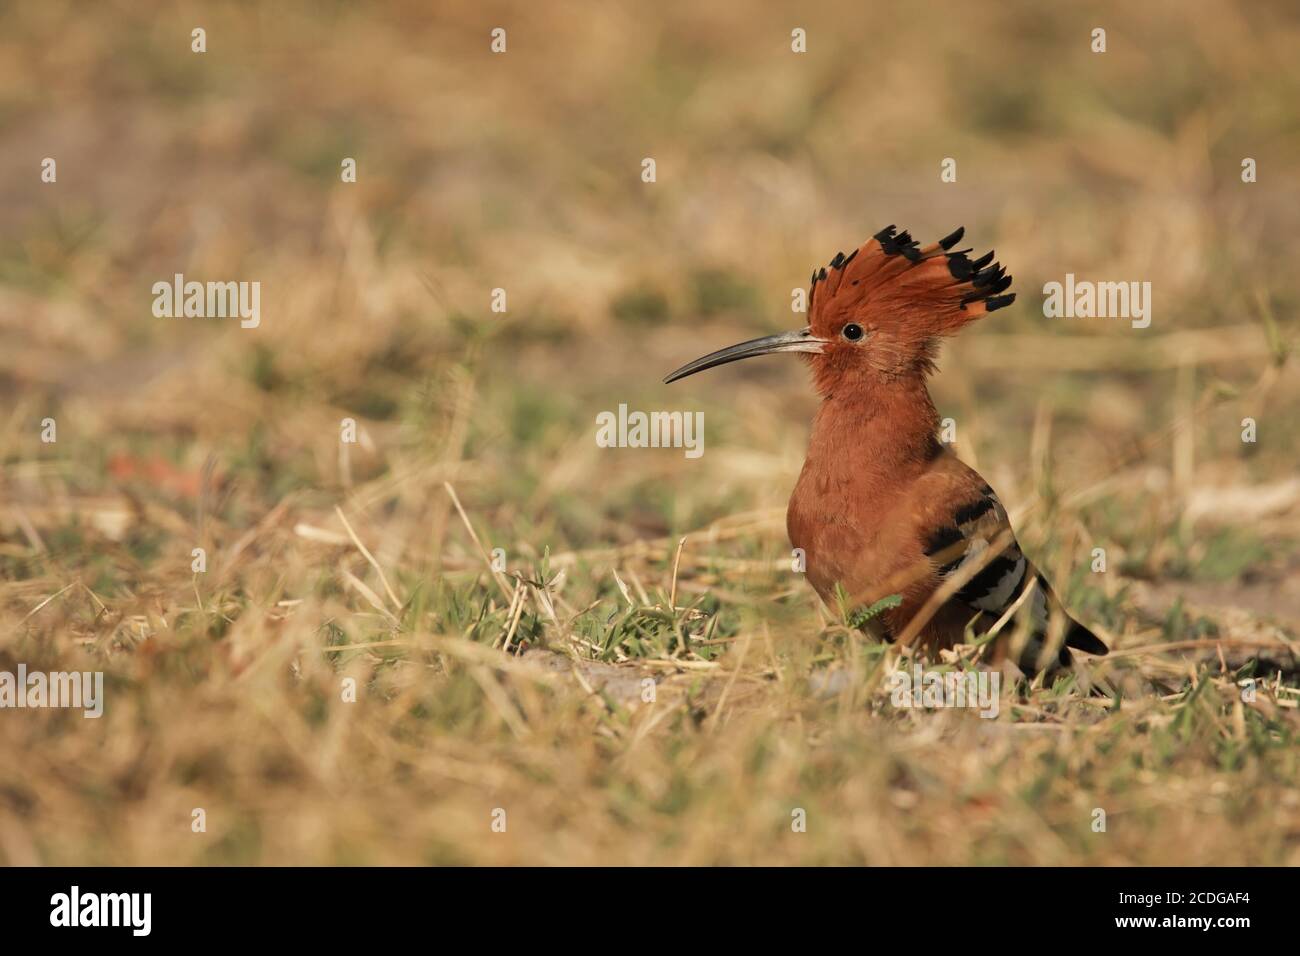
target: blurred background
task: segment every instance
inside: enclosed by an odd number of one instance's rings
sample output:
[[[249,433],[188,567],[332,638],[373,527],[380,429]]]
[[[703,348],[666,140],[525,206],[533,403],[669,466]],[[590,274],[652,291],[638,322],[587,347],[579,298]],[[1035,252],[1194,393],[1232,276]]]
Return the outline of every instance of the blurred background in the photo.
[[[1141,674],[1153,717],[1107,730],[1134,749],[1121,776],[1092,744],[1035,734],[993,741],[962,723],[917,757],[914,727],[806,692],[827,614],[788,572],[783,514],[816,404],[800,362],[773,357],[662,387],[663,374],[714,347],[803,324],[789,303],[812,269],[892,222],[927,243],[963,224],[977,253],[996,247],[1020,298],[944,347],[933,391],[964,459],[980,468],[1009,504],[1026,547],[1119,647],[1218,636],[1283,644],[1300,615],[1300,490],[1294,445],[1300,405],[1293,360],[1300,205],[1300,11],[1288,3],[1004,4],[475,3],[75,4],[52,0],[0,8],[0,665],[106,670],[110,694],[104,719],[0,712],[0,860],[10,863],[667,862],[1295,862],[1300,837],[1291,758],[1270,749],[1294,735],[1294,696],[1238,728],[1227,696],[1186,735],[1159,701],[1198,684],[1198,663],[1178,662]],[[496,666],[444,637],[480,644],[546,646],[611,665],[680,658],[662,629],[598,636],[618,602],[675,611],[668,588],[716,623],[719,645],[670,672],[685,702],[670,720],[623,716]],[[706,454],[596,447],[595,416],[618,408],[704,411]],[[154,318],[152,285],[179,272],[189,280],[260,281],[262,322]],[[1043,317],[1041,288],[1064,277],[1152,283],[1152,323]],[[803,785],[839,823],[798,845],[759,838]],[[1143,823],[1103,844],[1075,831],[1085,780]],[[508,794],[536,826],[505,841],[468,836]],[[537,595],[486,573],[478,543],[564,600],[557,617]],[[338,675],[355,675],[373,703],[339,708]],[[974,740],[1007,764],[996,774],[969,754]],[[191,833],[191,808],[209,807],[210,833]],[[729,696],[708,682],[714,672],[742,674]],[[358,422],[358,444],[340,445],[341,419]],[[206,548],[210,570],[191,573],[192,548]],[[1089,573],[1095,547],[1107,550],[1107,574]],[[765,634],[741,661],[718,656]],[[57,160],[57,183],[40,181],[44,158]],[[792,29],[806,30],[807,53],[791,52]],[[957,182],[940,181],[943,159],[956,159]],[[205,29],[207,53],[191,52],[193,28]],[[675,541],[695,535],[673,574]]]

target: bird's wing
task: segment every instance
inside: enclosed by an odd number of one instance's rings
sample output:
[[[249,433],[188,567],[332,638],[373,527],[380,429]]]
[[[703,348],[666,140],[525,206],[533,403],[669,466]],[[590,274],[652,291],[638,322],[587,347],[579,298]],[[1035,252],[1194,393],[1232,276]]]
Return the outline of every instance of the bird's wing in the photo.
[[[1019,599],[1030,582],[1035,582],[1034,593],[1028,598],[1030,619],[1036,636],[1046,635],[1050,610],[1057,601],[1048,583],[1027,559],[1013,536],[1007,534],[1005,547],[957,590],[953,599],[971,609],[997,620]],[[955,574],[969,562],[983,561],[987,551],[1010,527],[1006,511],[991,488],[985,484],[977,493],[954,508],[930,531],[925,548],[941,581]],[[1107,653],[1107,647],[1088,629],[1071,618],[1065,633],[1065,646],[1100,655]]]

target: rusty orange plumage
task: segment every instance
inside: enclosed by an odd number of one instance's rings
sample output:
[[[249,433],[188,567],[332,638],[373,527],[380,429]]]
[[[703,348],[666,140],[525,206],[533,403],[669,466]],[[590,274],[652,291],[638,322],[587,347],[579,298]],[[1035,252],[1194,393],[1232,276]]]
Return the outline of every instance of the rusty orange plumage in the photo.
[[[833,606],[841,589],[857,607],[897,593],[902,603],[884,613],[875,626],[886,638],[911,643],[932,654],[963,640],[968,627],[977,635],[1022,614],[1026,628],[1005,627],[994,649],[994,659],[1007,658],[1013,633],[1022,636],[1014,658],[1025,670],[1054,669],[1071,663],[1070,648],[1103,655],[1108,649],[1092,632],[1065,614],[1047,582],[1019,550],[1002,505],[988,484],[937,440],[939,417],[926,387],[940,336],[953,335],[967,324],[1014,301],[1010,278],[990,254],[971,260],[968,250],[953,251],[963,229],[925,248],[890,225],[847,256],[842,253],[813,275],[809,293],[809,325],[802,330],[756,339],[706,355],[671,374],[666,383],[734,360],[776,352],[799,352],[809,362],[821,403],[813,423],[806,460],[789,504],[786,522],[791,543],[804,551],[807,578],[824,601]]]

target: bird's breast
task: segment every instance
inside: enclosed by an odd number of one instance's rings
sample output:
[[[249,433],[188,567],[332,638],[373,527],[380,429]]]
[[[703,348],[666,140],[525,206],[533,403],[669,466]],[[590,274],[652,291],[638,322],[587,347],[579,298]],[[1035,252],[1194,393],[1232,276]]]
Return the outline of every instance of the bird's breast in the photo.
[[[837,583],[851,592],[866,586],[874,572],[871,565],[883,513],[881,495],[854,476],[806,466],[794,490],[787,509],[787,529],[792,547],[801,550],[807,579],[824,601],[832,601]]]

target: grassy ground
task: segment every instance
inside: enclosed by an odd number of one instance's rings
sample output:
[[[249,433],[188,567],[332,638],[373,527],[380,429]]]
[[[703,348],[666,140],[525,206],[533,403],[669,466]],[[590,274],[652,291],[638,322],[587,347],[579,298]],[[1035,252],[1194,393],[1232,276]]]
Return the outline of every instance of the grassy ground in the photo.
[[[6,6],[0,28],[0,670],[103,670],[108,700],[99,721],[62,711],[0,711],[0,863],[556,863],[1181,864],[1300,863],[1300,729],[1294,640],[1300,608],[1295,331],[1300,18],[1280,3],[1103,5],[1085,13],[1025,0],[992,10],[935,3],[729,9],[730,4],[403,6],[197,4],[146,16],[127,4]],[[774,358],[662,386],[661,375],[712,347],[799,324],[789,298],[812,268],[892,221],[929,240],[960,226],[1010,267],[1021,299],[945,347],[933,392],[965,459],[981,469],[1011,508],[1021,542],[1116,652],[1091,670],[1124,691],[1119,708],[1063,685],[1004,695],[999,718],[893,708],[885,679],[899,655],[847,628],[790,568],[783,516],[815,405],[797,361]],[[1066,274],[1153,283],[1153,324],[1043,318],[1041,288]],[[151,285],[174,275],[262,282],[262,323],[153,318]],[[704,411],[707,451],[597,448],[594,419],[618,407]],[[1253,667],[1267,679],[1247,704],[1235,683]],[[508,28],[508,53],[488,51],[493,26]],[[808,30],[808,54],[790,53],[792,28]],[[357,158],[357,183],[340,183],[341,158]],[[190,53],[192,27],[206,28],[208,53]],[[1093,27],[1108,29],[1106,54],[1089,52]],[[958,182],[939,182],[942,158],[957,159]],[[1242,157],[1258,161],[1258,183],[1241,182]],[[343,418],[357,421],[358,443],[339,442]],[[38,177],[45,156],[57,159],[57,184]],[[507,290],[507,312],[489,310],[492,289]],[[656,159],[657,183],[640,181],[643,158]],[[56,419],[57,442],[41,442],[42,419]]]

